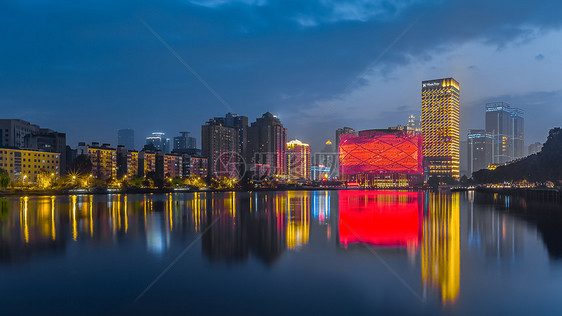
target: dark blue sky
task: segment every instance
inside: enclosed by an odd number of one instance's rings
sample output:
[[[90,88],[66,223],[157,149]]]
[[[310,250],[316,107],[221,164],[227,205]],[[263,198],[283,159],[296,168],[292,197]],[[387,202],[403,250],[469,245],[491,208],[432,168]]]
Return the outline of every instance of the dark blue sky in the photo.
[[[405,123],[410,113],[419,116],[421,80],[453,76],[461,83],[461,139],[465,138],[467,128],[483,128],[485,102],[505,101],[526,110],[526,142],[544,141],[550,127],[562,125],[562,1],[483,0],[433,1],[231,0],[90,1],[2,0],[0,6],[0,117],[20,118],[67,133],[69,144],[74,147],[79,141],[115,142],[118,128],[135,128],[137,148],[151,131],[164,131],[171,137],[181,131],[192,131],[199,140],[201,124],[211,117],[224,115],[230,109],[253,120],[267,110],[277,114],[288,129],[288,137],[311,143],[317,151],[325,139],[334,139],[334,129],[346,125],[357,129],[380,128]],[[225,102],[220,101],[141,21],[146,22]]]

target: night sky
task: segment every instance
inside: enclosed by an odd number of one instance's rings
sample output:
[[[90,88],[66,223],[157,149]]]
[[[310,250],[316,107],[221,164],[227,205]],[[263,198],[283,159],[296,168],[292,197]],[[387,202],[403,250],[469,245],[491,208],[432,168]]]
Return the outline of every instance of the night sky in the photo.
[[[562,6],[561,0],[543,1],[502,0],[422,1],[242,0],[125,1],[105,0],[56,1],[48,0],[1,0],[0,8],[0,118],[19,118],[66,133],[68,144],[75,147],[79,141],[117,142],[117,129],[132,128],[136,131],[136,148],[141,149],[144,138],[154,131],[164,131],[171,138],[181,131],[192,131],[200,143],[200,126],[212,116],[221,116],[230,111],[248,116],[251,121],[267,111],[277,114],[288,129],[288,138],[311,143],[315,151],[327,139],[333,139],[335,128],[348,125],[357,129],[380,128],[406,123],[410,114],[421,115],[421,80],[454,76],[461,84],[461,140],[466,138],[467,128],[484,128],[484,107],[486,102],[504,101],[525,110],[526,144],[545,140],[549,129],[562,124]]]

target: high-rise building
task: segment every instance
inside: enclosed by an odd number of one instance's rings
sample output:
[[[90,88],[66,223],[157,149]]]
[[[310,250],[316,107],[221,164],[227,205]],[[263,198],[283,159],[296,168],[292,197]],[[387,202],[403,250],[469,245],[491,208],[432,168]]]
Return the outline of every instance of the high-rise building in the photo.
[[[340,171],[340,166],[339,162],[341,158],[340,157],[340,150],[339,152],[340,144],[340,138],[342,135],[349,134],[356,134],[356,132],[353,128],[349,127],[342,127],[344,128],[339,128],[336,130],[335,137],[335,151],[338,157],[336,160],[335,172],[334,176],[338,177],[340,176],[339,169]]]
[[[146,138],[146,145],[152,145],[157,150],[159,150],[165,153],[170,153],[170,139],[165,137],[165,133],[159,132],[153,132],[152,135]]]
[[[508,104],[504,102],[496,102],[486,104],[486,132],[493,134],[493,154],[492,158],[494,164],[502,164],[517,158],[524,156],[524,122],[523,111],[518,108],[513,108]]]
[[[458,82],[452,78],[445,78],[443,79],[431,80],[422,82],[422,110],[421,123],[423,135],[423,153],[429,177],[438,177],[440,178],[451,177],[458,180],[460,171],[460,87]]]
[[[39,132],[40,127],[23,120],[17,119],[0,119],[0,147],[8,147],[25,148],[25,136],[30,134]]]
[[[181,135],[179,136],[174,137],[174,143],[173,148],[175,152],[180,152],[191,149],[195,149],[196,147],[196,139],[195,137],[191,137],[189,136],[189,132],[180,132]]]
[[[522,109],[516,108],[511,108],[510,113],[511,120],[511,124],[510,137],[512,141],[512,159],[516,159],[521,158],[525,156],[524,126],[524,113]]]
[[[310,145],[302,142],[298,140],[292,140],[286,144],[287,148],[287,164],[288,168],[287,170],[287,174],[290,180],[307,180],[311,179],[311,149]]]
[[[216,117],[213,119],[220,123],[224,126],[233,128],[237,130],[238,134],[239,149],[238,152],[244,159],[248,159],[247,155],[248,155],[247,149],[248,139],[248,117],[235,114],[231,113],[227,113],[225,117]]]
[[[134,150],[134,130],[132,129],[121,129],[119,130],[118,131],[118,146],[123,146],[125,149],[130,150]]]
[[[528,155],[530,155],[538,153],[542,150],[543,144],[539,142],[536,142],[528,146]]]
[[[201,128],[202,151],[202,155],[208,159],[208,177],[240,177],[242,169],[241,161],[239,151],[240,147],[239,138],[239,131],[235,128],[223,124],[221,120],[211,119]]]
[[[278,117],[268,112],[257,118],[248,129],[248,159],[254,170],[255,174],[262,176],[285,175],[287,166],[286,159],[286,131]]]
[[[472,173],[482,169],[486,169],[492,162],[493,139],[493,135],[481,129],[471,129],[468,131],[467,142],[467,159],[468,167],[467,171],[470,178]]]
[[[408,119],[408,122],[407,127],[412,130],[416,132],[421,132],[421,127],[420,120],[415,118],[415,116],[414,115],[410,115]]]

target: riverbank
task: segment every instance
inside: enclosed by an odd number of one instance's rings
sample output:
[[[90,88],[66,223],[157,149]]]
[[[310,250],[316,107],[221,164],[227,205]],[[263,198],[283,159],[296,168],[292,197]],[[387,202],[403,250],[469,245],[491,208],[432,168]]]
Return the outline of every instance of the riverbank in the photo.
[[[283,186],[274,188],[254,188],[249,190],[239,189],[219,189],[205,188],[201,189],[197,188],[131,188],[119,189],[98,187],[98,188],[55,189],[40,190],[36,189],[8,189],[0,190],[0,197],[5,196],[52,196],[65,195],[88,194],[156,194],[179,193],[193,193],[197,192],[201,193],[210,192],[208,193],[223,192],[258,192],[281,191],[314,191],[321,190],[325,191],[346,190],[355,190],[370,191],[374,190],[381,191],[422,191],[425,189],[419,188],[389,188],[385,189],[381,188],[345,187],[299,186],[294,187],[290,186]]]

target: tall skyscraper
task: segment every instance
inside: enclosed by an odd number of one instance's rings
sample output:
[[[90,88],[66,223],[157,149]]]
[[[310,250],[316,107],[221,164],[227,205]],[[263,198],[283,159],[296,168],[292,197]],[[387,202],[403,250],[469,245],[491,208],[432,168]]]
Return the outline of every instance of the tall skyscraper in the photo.
[[[239,149],[239,134],[237,129],[229,126],[225,126],[220,120],[214,119],[210,119],[206,124],[201,126],[202,156],[208,158],[208,177],[233,177],[237,178],[241,175]]]
[[[516,159],[521,158],[525,156],[524,128],[524,113],[522,109],[516,108],[511,108],[510,112],[511,122],[511,126],[510,135],[512,142],[512,159]]]
[[[504,102],[496,102],[486,104],[486,132],[493,134],[493,154],[492,158],[494,164],[501,164],[524,156],[524,124],[523,111],[518,108],[513,108],[508,104]]]
[[[492,163],[493,139],[493,135],[481,129],[471,129],[468,131],[467,142],[467,150],[468,176],[471,177],[472,173],[482,169],[486,169],[488,165]]]
[[[156,150],[160,150],[164,153],[170,153],[170,139],[165,137],[165,133],[159,132],[153,132],[152,135],[146,138],[146,145],[153,145]]]
[[[134,130],[132,129],[121,129],[119,130],[118,131],[118,146],[122,146],[126,149],[130,150],[134,150]]]
[[[460,87],[458,82],[452,78],[422,81],[422,112],[421,121],[423,136],[423,152],[428,172],[429,177],[451,177],[455,179],[459,179],[460,165]]]
[[[180,152],[189,149],[195,149],[196,147],[196,139],[195,137],[191,137],[189,136],[190,132],[180,132],[180,136],[178,136],[174,137],[174,143],[173,147],[174,151],[176,151]]]
[[[302,142],[298,140],[292,140],[286,144],[287,148],[287,159],[288,171],[287,173],[290,180],[307,180],[311,179],[311,149],[310,145]]]
[[[247,132],[248,128],[248,117],[235,114],[231,113],[227,113],[225,117],[215,117],[214,120],[220,123],[224,126],[233,128],[237,130],[238,134],[239,149],[238,152],[244,159],[248,160],[247,146],[248,140]]]
[[[255,172],[261,175],[285,175],[287,166],[286,159],[286,130],[279,119],[271,113],[267,112],[253,122],[248,129],[248,158],[250,162],[256,168]],[[263,172],[258,169],[267,170],[267,172]]]

